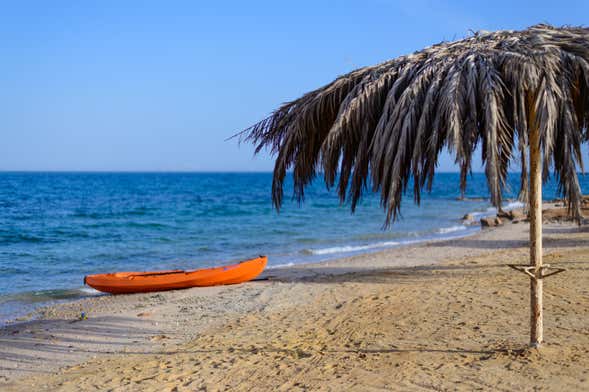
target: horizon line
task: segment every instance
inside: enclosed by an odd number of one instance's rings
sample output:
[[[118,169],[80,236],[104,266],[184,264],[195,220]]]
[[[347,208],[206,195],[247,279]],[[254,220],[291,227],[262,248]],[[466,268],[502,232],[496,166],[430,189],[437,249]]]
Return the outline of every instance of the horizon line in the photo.
[[[47,170],[8,170],[0,169],[0,174],[15,173],[34,173],[77,174],[75,173],[84,174],[118,174],[116,173],[125,174],[186,174],[209,173],[211,174],[238,173],[248,174],[255,173],[273,174],[273,170],[194,170],[60,170],[62,169],[56,170],[51,169]],[[454,173],[459,174],[460,170],[442,170],[435,173],[436,174]],[[483,174],[486,172],[482,170],[480,171],[473,171],[469,174]],[[508,171],[508,174],[521,173],[521,171]],[[287,174],[292,174],[292,171],[287,171]],[[582,172],[577,172],[577,174],[585,174]],[[323,172],[319,172],[316,174],[320,175]]]

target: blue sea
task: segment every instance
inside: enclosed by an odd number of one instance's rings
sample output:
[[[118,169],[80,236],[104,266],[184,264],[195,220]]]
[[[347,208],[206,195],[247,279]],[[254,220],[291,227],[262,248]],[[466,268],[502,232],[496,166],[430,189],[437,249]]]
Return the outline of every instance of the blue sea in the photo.
[[[263,254],[269,256],[269,268],[286,265],[319,261],[434,239],[468,235],[480,229],[476,226],[465,227],[460,219],[465,213],[488,214],[495,212],[490,206],[484,174],[472,174],[465,200],[459,200],[458,173],[441,173],[436,176],[432,192],[424,195],[420,208],[414,205],[410,193],[404,200],[401,219],[387,229],[383,230],[384,214],[377,195],[367,194],[352,215],[348,205],[340,205],[337,195],[318,180],[307,190],[305,202],[301,205],[287,197],[292,193],[292,182],[287,181],[285,189],[286,201],[279,215],[272,207],[270,196],[272,173],[0,173],[0,323],[29,312],[36,306],[53,301],[73,299],[98,293],[83,286],[83,277],[87,274],[127,270],[189,269],[219,265]],[[511,190],[505,195],[513,199],[518,188],[518,173],[510,177]],[[554,183],[547,183],[544,195],[547,200],[556,197]],[[589,182],[581,177],[583,188],[589,190]]]

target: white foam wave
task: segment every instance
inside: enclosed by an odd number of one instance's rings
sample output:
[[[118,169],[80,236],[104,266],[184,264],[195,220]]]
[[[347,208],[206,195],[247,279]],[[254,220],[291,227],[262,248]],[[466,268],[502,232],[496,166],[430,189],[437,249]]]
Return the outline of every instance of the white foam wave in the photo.
[[[504,205],[503,209],[506,210],[510,210],[518,208],[522,208],[526,205],[520,201],[514,201]]]
[[[393,241],[389,241],[385,242],[381,242],[372,244],[353,246],[349,245],[319,249],[307,249],[306,251],[311,254],[318,255],[322,255],[340,253],[348,253],[355,252],[372,249],[383,248],[395,246],[401,244],[401,242]]]
[[[467,230],[467,227],[463,225],[458,225],[454,226],[437,229],[438,233],[443,234],[445,234],[460,231]]]
[[[266,269],[273,269],[289,267],[294,266],[294,264],[293,262],[289,262],[289,263],[275,265],[266,267]]]
[[[493,215],[497,213],[497,208],[493,207],[489,207],[484,211],[474,211],[469,213],[469,215],[471,215],[476,219]],[[519,201],[513,201],[503,205],[502,208],[503,210],[507,211],[519,208],[524,208],[525,204]]]
[[[81,287],[83,288],[79,288],[79,291],[84,293],[87,294],[96,295],[101,294],[101,292],[93,288],[89,287]]]

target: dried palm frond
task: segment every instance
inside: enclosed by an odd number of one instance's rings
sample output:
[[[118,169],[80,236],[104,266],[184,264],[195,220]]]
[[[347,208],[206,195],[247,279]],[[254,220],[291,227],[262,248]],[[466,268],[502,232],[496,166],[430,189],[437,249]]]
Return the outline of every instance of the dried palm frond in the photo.
[[[414,53],[373,66],[362,68],[340,77],[331,83],[282,106],[270,116],[245,131],[246,139],[256,144],[256,152],[268,147],[276,155],[272,192],[274,205],[280,209],[283,196],[283,180],[292,167],[296,199],[303,200],[305,187],[322,171],[327,185],[332,187],[338,180],[338,192],[342,202],[349,198],[353,210],[368,184],[381,195],[381,202],[387,213],[386,224],[396,218],[400,210],[402,196],[412,179],[414,199],[418,204],[423,188],[430,189],[440,153],[444,148],[453,153],[461,171],[460,186],[464,192],[474,152],[480,143],[492,204],[500,206],[510,161],[517,156],[521,157],[523,174],[520,197],[527,198],[526,155],[529,128],[536,125],[540,132],[545,179],[553,168],[561,193],[567,198],[570,214],[580,219],[581,194],[576,169],[582,168],[581,145],[589,136],[589,29],[578,27],[557,28],[547,25],[536,25],[522,31],[505,31],[478,33],[457,42],[444,42]]]

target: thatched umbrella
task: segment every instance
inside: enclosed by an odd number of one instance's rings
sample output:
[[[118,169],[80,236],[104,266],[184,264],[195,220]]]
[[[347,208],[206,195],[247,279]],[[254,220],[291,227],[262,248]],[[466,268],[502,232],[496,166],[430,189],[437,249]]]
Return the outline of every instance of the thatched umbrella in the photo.
[[[352,211],[367,188],[380,193],[388,225],[399,213],[402,197],[412,180],[414,201],[419,203],[422,190],[431,187],[440,152],[446,149],[453,153],[460,168],[460,188],[464,192],[475,148],[480,143],[492,204],[500,208],[510,160],[520,157],[522,170],[522,196],[527,198],[528,185],[526,151],[529,157],[530,267],[517,267],[531,277],[531,345],[538,346],[542,341],[542,278],[555,273],[542,264],[542,183],[553,169],[561,193],[567,199],[569,213],[577,219],[581,218],[581,193],[577,176],[577,167],[582,169],[581,144],[588,140],[589,108],[589,29],[571,27],[557,28],[547,25],[537,25],[521,31],[480,32],[460,41],[443,43],[373,66],[361,68],[344,75],[327,85],[282,106],[269,117],[244,131],[246,139],[257,145],[256,152],[266,147],[276,154],[272,191],[274,205],[279,209],[283,196],[283,181],[288,169],[293,169],[295,197],[302,201],[305,187],[321,171],[329,188],[337,183],[341,202],[350,199]]]

